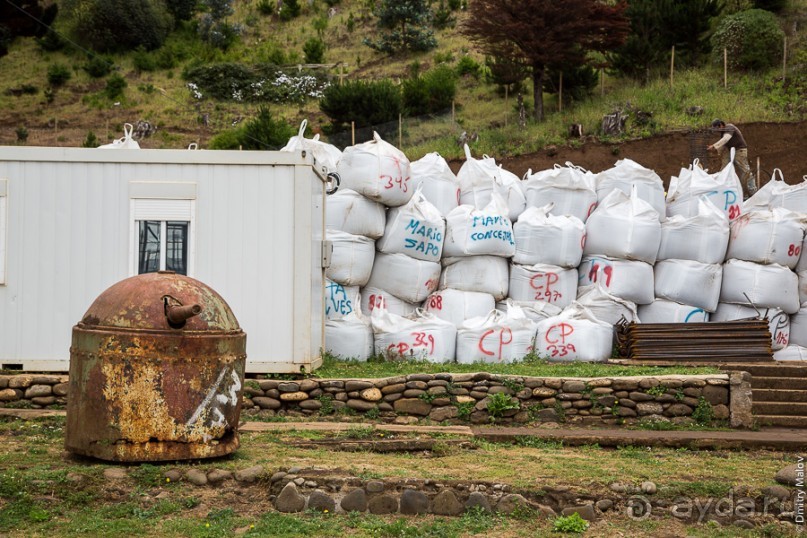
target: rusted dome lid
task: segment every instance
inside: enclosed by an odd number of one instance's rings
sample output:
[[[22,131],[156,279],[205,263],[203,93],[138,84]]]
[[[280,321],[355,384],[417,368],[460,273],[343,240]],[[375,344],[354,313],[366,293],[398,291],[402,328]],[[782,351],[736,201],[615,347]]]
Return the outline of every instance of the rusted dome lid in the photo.
[[[104,328],[135,330],[187,331],[209,331],[226,332],[241,331],[238,322],[225,300],[211,288],[198,280],[168,271],[162,271],[134,276],[116,283],[103,292],[88,309],[78,327],[87,329]]]

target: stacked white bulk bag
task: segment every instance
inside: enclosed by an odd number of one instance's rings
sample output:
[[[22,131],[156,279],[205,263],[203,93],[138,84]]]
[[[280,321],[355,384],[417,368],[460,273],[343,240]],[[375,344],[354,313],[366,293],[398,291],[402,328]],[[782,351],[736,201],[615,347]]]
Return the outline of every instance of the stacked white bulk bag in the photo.
[[[442,258],[443,270],[440,277],[439,290],[450,288],[466,291],[473,291],[490,294],[497,300],[502,300],[507,296],[509,280],[509,264],[507,259],[499,256],[471,256],[465,257]]]
[[[654,299],[654,284],[653,267],[645,262],[619,259],[603,256],[584,256],[578,269],[578,287],[583,287],[598,284],[611,294],[639,305],[652,303]]]
[[[345,148],[336,170],[341,178],[341,187],[351,189],[375,201],[391,207],[396,207],[404,204],[410,200],[414,192],[411,182],[409,161],[403,152],[381,139],[378,133],[374,133],[374,140]]]
[[[690,260],[671,259],[659,261],[654,268],[654,288],[656,297],[675,301],[686,305],[690,305],[711,312],[717,308],[720,296],[723,273],[721,264],[706,264]]]
[[[793,185],[787,185],[782,178],[781,181],[777,181],[771,195],[770,206],[774,208],[779,207],[803,214],[807,213],[807,175],[801,183]]]
[[[330,266],[326,270],[326,278],[345,286],[363,286],[368,282],[373,267],[375,255],[375,242],[369,238],[336,230],[326,230],[326,237],[331,243],[333,247]]]
[[[490,202],[491,195],[495,192],[502,198],[507,209],[505,213],[512,222],[516,221],[527,205],[519,178],[496,164],[494,159],[485,155],[481,160],[474,159],[467,144],[464,146],[466,161],[462,166],[457,174],[460,190],[460,205],[470,205],[478,209],[485,208]]]
[[[736,304],[720,303],[717,308],[710,316],[710,321],[726,321],[748,319],[758,319],[762,316],[767,319],[772,341],[772,348],[774,351],[783,349],[788,346],[791,339],[791,330],[792,322],[790,317],[780,309],[776,308],[769,309],[765,309],[758,311],[751,307]]]
[[[553,204],[542,207],[531,207],[525,210],[513,226],[515,245],[514,263],[527,265],[544,264],[565,267],[577,267],[582,257],[585,240],[585,226],[581,220],[573,216],[551,214]]]
[[[677,302],[664,299],[656,299],[652,303],[638,306],[638,314],[639,318],[642,323],[693,323],[708,322],[710,319],[710,314],[703,309],[689,305],[685,305]]]
[[[327,319],[337,319],[348,315],[360,308],[360,295],[358,286],[344,286],[336,282],[326,279],[325,286],[325,313]]]
[[[595,187],[595,176],[567,162],[566,168],[556,164],[554,168],[534,173],[530,170],[525,174],[524,190],[526,197],[527,207],[542,207],[552,204],[551,215],[569,215],[574,216],[584,222],[597,206],[597,193]]]
[[[360,235],[374,239],[382,237],[384,233],[386,220],[386,211],[384,206],[365,197],[355,191],[345,188],[341,188],[326,198],[326,228],[345,232],[356,235]]]
[[[374,354],[374,339],[373,330],[368,319],[362,316],[359,311],[355,310],[349,314],[340,318],[329,319],[325,320],[325,350],[336,358],[347,360],[367,361]]]
[[[657,260],[680,259],[691,260],[707,264],[723,263],[725,259],[729,241],[730,232],[728,219],[725,213],[719,209],[706,197],[701,197],[698,201],[698,211],[696,215],[689,217],[678,215],[669,217],[662,223],[660,244]]]
[[[445,257],[488,255],[507,257],[513,256],[515,249],[512,224],[507,215],[507,211],[502,199],[495,193],[491,193],[489,202],[482,210],[470,205],[461,205],[449,213],[446,218],[446,232],[443,250]]]
[[[539,356],[554,362],[592,362],[605,361],[611,356],[613,341],[613,326],[598,319],[584,307],[578,304],[572,304],[559,315],[539,322],[535,342],[535,351]]]
[[[599,204],[616,188],[629,195],[635,188],[639,197],[652,206],[657,213],[659,219],[663,221],[666,213],[665,202],[665,194],[662,180],[654,171],[644,167],[630,159],[621,159],[615,163],[613,168],[600,172],[596,177],[596,190]]]
[[[582,287],[578,289],[578,296],[575,302],[586,308],[598,319],[613,325],[617,323],[623,318],[628,322],[639,321],[636,305],[632,302],[624,300],[609,293],[599,285]]]
[[[376,248],[381,252],[389,254],[400,253],[416,259],[432,262],[440,262],[445,232],[445,223],[438,209],[426,200],[425,196],[418,190],[409,202],[401,206],[389,209],[384,235],[376,244]]]
[[[790,345],[781,350],[774,352],[773,356],[776,361],[783,361],[787,362],[791,361],[800,362],[807,362],[807,347],[795,345]]]
[[[458,330],[456,355],[459,363],[468,364],[477,362],[494,363],[509,363],[521,361],[524,357],[533,351],[537,322],[530,320],[519,307],[511,305],[506,312],[493,310],[486,316],[475,317],[465,321]]]
[[[375,309],[371,317],[372,326],[375,336],[375,353],[390,359],[402,358],[441,363],[454,361],[455,356],[456,337],[457,329],[453,324],[419,309],[413,315],[406,317],[397,316],[381,309]]]
[[[411,181],[415,189],[420,188],[426,199],[436,207],[440,214],[444,217],[460,204],[460,191],[458,179],[452,171],[443,157],[434,152],[426,155],[420,159],[411,163]]]
[[[133,126],[128,123],[124,123],[124,137],[115,140],[111,143],[102,145],[97,148],[99,149],[140,149],[139,143],[133,139]]]
[[[667,216],[681,215],[687,217],[695,216],[699,212],[698,203],[701,196],[707,196],[719,209],[725,213],[730,221],[740,216],[743,212],[742,189],[734,168],[733,160],[723,169],[715,174],[711,175],[701,169],[696,160],[690,169],[682,169],[680,176],[672,178],[667,196]],[[732,148],[732,156],[735,154]]]
[[[388,254],[380,252],[376,254],[371,274],[366,284],[369,287],[381,289],[406,302],[413,303],[421,303],[437,288],[440,278],[441,268],[440,263],[416,259],[404,254]]]
[[[418,305],[401,300],[390,293],[384,290],[370,286],[363,287],[360,294],[361,306],[361,312],[370,315],[376,309],[383,309],[400,316],[406,316],[413,313],[417,309]]]
[[[459,327],[465,320],[485,315],[495,308],[495,300],[491,294],[472,291],[466,291],[448,288],[431,294],[424,303],[424,310]]]
[[[659,247],[661,235],[661,226],[658,213],[649,203],[639,198],[637,189],[634,185],[629,195],[618,189],[612,190],[591,214],[586,224],[586,240],[584,248],[584,255],[601,255],[624,259],[643,261],[650,264],[655,262]]]
[[[786,267],[776,264],[763,265],[741,260],[730,259],[724,265],[723,282],[720,297],[721,302],[749,305],[758,308],[779,308],[790,315],[799,310],[799,300],[798,279],[795,273]]]
[[[801,305],[800,310],[796,313],[790,316],[789,333],[789,344],[807,347],[807,303]]]
[[[519,307],[525,315],[534,321],[541,321],[550,317],[556,316],[563,312],[561,308],[544,301],[515,301],[511,299],[507,299],[503,301],[496,302],[496,309],[506,312],[510,307]]]
[[[731,236],[726,257],[764,264],[779,264],[794,270],[799,261],[805,233],[805,219],[807,215],[801,215],[783,208],[777,208],[770,210],[756,210],[746,213],[731,223]]]
[[[513,264],[510,271],[509,292],[509,297],[515,301],[541,301],[549,303],[561,308],[568,306],[576,297],[577,291],[578,273],[576,268],[569,269],[553,265],[542,264],[528,265]]]
[[[306,139],[304,135],[307,125],[307,120],[302,120],[298,134],[290,138],[288,142],[280,151],[289,152],[294,152],[305,151],[313,156],[315,160],[315,166],[327,174],[332,172],[336,172],[342,153],[337,147],[319,140],[320,137],[318,133],[311,139]]]

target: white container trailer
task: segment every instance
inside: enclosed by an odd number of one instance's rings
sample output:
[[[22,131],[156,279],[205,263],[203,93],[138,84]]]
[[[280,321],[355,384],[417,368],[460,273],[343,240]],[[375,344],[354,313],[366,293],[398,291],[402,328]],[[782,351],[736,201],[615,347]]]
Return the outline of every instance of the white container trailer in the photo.
[[[247,336],[247,372],[297,373],[303,370],[310,372],[321,364],[324,327],[324,187],[323,178],[314,170],[312,157],[303,153],[270,152],[75,149],[65,148],[0,147],[0,367],[33,371],[68,371],[72,328],[99,294],[116,282],[138,273],[169,269],[199,279],[220,293],[232,308]]]

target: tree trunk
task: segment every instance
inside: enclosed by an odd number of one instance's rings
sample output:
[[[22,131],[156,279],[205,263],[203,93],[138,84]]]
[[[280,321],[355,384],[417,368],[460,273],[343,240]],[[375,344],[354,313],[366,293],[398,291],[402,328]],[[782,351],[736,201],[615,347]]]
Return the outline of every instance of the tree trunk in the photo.
[[[537,122],[542,122],[544,118],[543,93],[543,84],[545,69],[543,65],[533,65],[532,69],[534,105],[533,119]]]

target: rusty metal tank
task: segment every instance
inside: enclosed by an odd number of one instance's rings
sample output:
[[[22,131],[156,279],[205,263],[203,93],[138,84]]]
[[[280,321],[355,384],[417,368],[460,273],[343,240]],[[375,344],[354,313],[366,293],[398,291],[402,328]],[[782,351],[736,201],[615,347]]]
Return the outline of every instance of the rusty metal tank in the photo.
[[[233,452],[239,447],[238,426],[246,358],[246,338],[230,308],[221,296],[202,282],[169,271],[135,276],[113,285],[99,296],[73,330],[72,337],[65,446],[71,452],[110,461],[158,461],[217,457]]]

